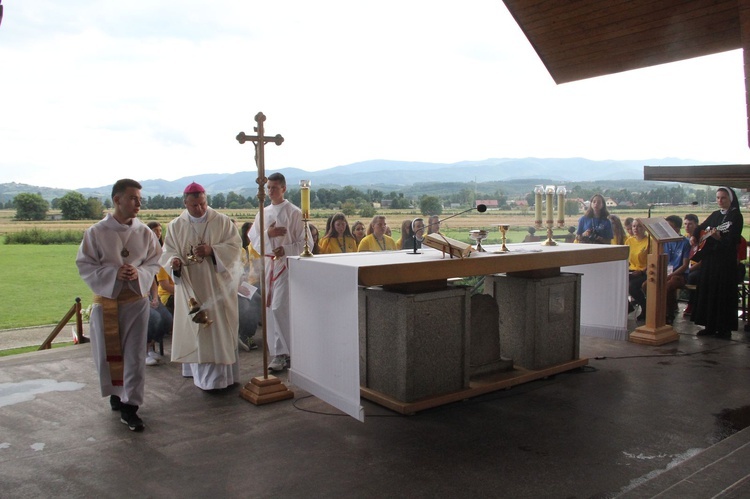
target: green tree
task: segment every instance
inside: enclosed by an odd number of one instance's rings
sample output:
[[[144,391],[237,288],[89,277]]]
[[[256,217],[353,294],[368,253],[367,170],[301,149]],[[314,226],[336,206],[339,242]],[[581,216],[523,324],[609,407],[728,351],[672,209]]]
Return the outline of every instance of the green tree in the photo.
[[[44,220],[49,209],[49,203],[39,194],[21,193],[14,197],[14,204],[16,208],[16,213],[15,218],[18,220]]]
[[[213,196],[212,201],[212,208],[218,209],[225,208],[227,204],[226,199],[223,193],[218,193]]]
[[[357,208],[356,203],[352,200],[346,200],[345,202],[341,204],[341,210],[345,215],[350,216],[355,214]]]
[[[60,198],[59,203],[63,219],[70,220],[81,220],[89,218],[89,205],[87,199],[81,194],[75,191],[70,191]]]
[[[439,198],[432,196],[425,195],[420,198],[419,202],[419,206],[421,214],[426,216],[433,215],[438,215],[442,214],[442,205]]]
[[[375,208],[370,204],[371,205],[364,205],[360,211],[360,215],[361,217],[366,219],[370,219],[375,216],[376,212],[377,213]]]
[[[103,215],[104,207],[100,199],[94,197],[90,197],[87,201],[88,211],[88,218],[95,219],[100,219]]]
[[[578,215],[579,213],[579,206],[577,201],[576,200],[566,199],[565,202],[565,208],[564,206],[565,215]]]

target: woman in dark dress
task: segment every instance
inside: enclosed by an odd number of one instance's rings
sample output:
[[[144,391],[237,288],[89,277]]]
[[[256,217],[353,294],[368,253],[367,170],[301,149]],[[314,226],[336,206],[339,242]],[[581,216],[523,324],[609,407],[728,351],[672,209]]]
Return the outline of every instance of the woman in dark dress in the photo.
[[[727,339],[731,337],[731,331],[738,329],[737,299],[737,249],[744,223],[736,194],[730,187],[719,187],[716,193],[717,203],[720,209],[710,214],[707,219],[696,228],[692,236],[699,242],[702,234],[706,236],[704,245],[693,258],[701,261],[701,274],[697,289],[696,307],[691,317],[695,323],[706,327],[697,333],[699,337],[712,335]]]

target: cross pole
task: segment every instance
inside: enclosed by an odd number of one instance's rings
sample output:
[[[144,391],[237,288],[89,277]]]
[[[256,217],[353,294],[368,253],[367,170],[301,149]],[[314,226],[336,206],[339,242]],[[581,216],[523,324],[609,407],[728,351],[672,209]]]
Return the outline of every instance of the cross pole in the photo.
[[[240,396],[257,405],[294,397],[292,392],[287,390],[285,386],[275,377],[268,378],[267,330],[267,310],[266,303],[267,297],[265,259],[265,222],[264,218],[265,186],[268,180],[265,175],[264,152],[265,143],[274,142],[278,147],[285,139],[279,134],[273,137],[264,135],[264,124],[266,117],[262,112],[258,112],[254,118],[257,124],[254,128],[256,135],[248,135],[241,131],[235,138],[241,144],[251,140],[255,147],[255,160],[258,171],[258,176],[256,181],[258,185],[259,215],[261,242],[260,252],[261,256],[261,277],[262,281],[261,290],[262,312],[263,370],[264,374],[262,379],[257,377],[240,390]]]

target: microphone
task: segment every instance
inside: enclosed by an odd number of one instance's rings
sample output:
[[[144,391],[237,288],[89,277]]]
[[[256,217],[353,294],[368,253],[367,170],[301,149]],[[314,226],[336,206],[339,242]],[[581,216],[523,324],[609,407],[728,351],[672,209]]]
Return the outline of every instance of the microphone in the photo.
[[[438,225],[446,220],[450,219],[459,215],[467,213],[475,209],[480,213],[485,213],[488,207],[484,204],[479,204],[475,208],[471,208],[449,216],[431,224],[424,226],[423,231],[433,226]]]

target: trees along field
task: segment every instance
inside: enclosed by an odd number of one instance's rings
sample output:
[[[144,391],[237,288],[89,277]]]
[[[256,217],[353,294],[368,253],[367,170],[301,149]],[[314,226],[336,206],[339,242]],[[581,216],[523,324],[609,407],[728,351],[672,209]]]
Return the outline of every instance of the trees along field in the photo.
[[[73,304],[76,297],[81,297],[84,309],[91,303],[91,292],[79,277],[75,262],[78,244],[28,245],[4,244],[5,235],[34,228],[44,231],[72,230],[82,232],[98,220],[65,220],[51,221],[15,220],[16,210],[0,210],[0,236],[4,242],[0,246],[0,266],[3,270],[3,277],[0,282],[0,329],[52,324],[57,323]],[[498,244],[501,240],[497,224],[511,224],[507,242],[514,243],[523,241],[529,226],[533,225],[534,208],[518,210],[489,210],[482,214],[472,212],[452,218],[444,223],[440,230],[448,236],[471,244],[468,232],[473,229],[487,229],[490,235],[484,244]],[[386,216],[394,238],[400,238],[400,227],[403,220],[422,216],[420,209],[373,210]],[[713,209],[713,205],[701,207],[687,205],[683,206],[655,207],[651,216],[684,215],[689,212],[696,213],[702,221]],[[139,216],[143,222],[158,220],[164,227],[182,211],[171,209],[167,210],[142,210]],[[219,210],[234,219],[238,227],[244,222],[254,220],[257,209]],[[312,210],[310,220],[321,232],[325,230],[326,219],[338,210]],[[566,216],[566,228],[554,230],[555,237],[566,235],[568,226],[576,226],[580,213]],[[646,217],[646,210],[615,210],[614,213],[621,217]],[[351,226],[358,219],[368,225],[371,216],[363,217],[360,211],[347,217]],[[443,218],[464,210],[457,208],[442,211]],[[746,225],[743,233],[747,239],[750,235]],[[747,218],[750,224],[750,213]]]

